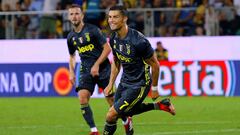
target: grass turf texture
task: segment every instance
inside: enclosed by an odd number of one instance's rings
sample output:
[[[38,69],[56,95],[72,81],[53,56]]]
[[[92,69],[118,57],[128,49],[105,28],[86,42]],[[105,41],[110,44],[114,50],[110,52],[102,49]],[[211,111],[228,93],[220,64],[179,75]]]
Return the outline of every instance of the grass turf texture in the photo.
[[[160,111],[153,111],[138,115],[133,117],[134,128],[135,130],[135,135],[196,135],[196,134],[203,135],[240,135],[240,98],[236,97],[227,98],[223,97],[177,97],[172,99],[173,102],[177,111],[177,116],[172,116],[167,113]],[[86,135],[89,133],[89,129],[81,115],[77,97],[67,97],[65,98],[0,98],[0,135],[76,135]],[[91,106],[93,110],[96,124],[101,133],[105,122],[105,117],[108,107],[106,101],[103,99],[91,99]],[[123,125],[119,119],[118,128],[115,134],[118,135],[124,135]],[[151,101],[149,98],[145,101]]]

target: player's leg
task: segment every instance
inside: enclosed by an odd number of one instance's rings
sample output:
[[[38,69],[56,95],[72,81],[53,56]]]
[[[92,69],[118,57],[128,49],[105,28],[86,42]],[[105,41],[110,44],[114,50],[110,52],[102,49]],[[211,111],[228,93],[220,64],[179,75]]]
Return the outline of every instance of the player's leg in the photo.
[[[173,104],[171,103],[169,98],[167,98],[155,103],[142,103],[148,94],[149,90],[150,90],[150,86],[145,86],[138,89],[142,89],[140,90],[144,92],[143,93],[142,95],[136,104],[130,109],[129,110],[126,115],[130,115],[131,116],[143,113],[148,111],[155,110],[160,110],[168,112],[172,114],[173,115],[175,115],[175,110]]]
[[[132,135],[134,131],[133,127],[132,118],[130,116],[120,115],[122,116],[118,116],[122,119],[122,123],[123,123],[126,135]],[[117,102],[122,96],[123,94],[124,96],[124,87],[120,84],[118,87],[118,88],[115,94],[115,102]]]
[[[110,107],[114,104],[114,96],[109,96],[105,97],[106,100]]]
[[[78,95],[81,107],[81,111],[84,118],[87,124],[89,125],[91,132],[90,134],[94,135],[98,135],[99,133],[97,128],[96,127],[93,116],[93,113],[89,103],[90,98],[94,90],[95,84],[91,75],[89,74],[84,74],[82,73],[79,80],[79,85],[77,89],[78,93]]]
[[[94,78],[95,83],[97,84],[99,88],[105,89],[108,86],[110,78],[111,69],[111,65],[109,64],[105,64],[105,67],[104,68],[100,68],[99,75],[99,76]],[[106,100],[110,107],[113,105],[114,101],[114,99],[115,89],[113,89],[111,94],[105,97]]]
[[[117,127],[116,125],[117,119],[117,115],[115,111],[111,108],[113,108],[114,98],[114,92],[112,92],[112,94],[108,96],[105,97],[105,98],[108,103],[110,107],[108,112],[107,114],[106,121],[103,133],[105,135],[113,135]],[[96,82],[100,88],[101,88],[105,89],[107,86],[109,82],[110,76],[110,65],[109,68],[107,67],[101,70],[99,74],[99,76],[96,81]],[[115,119],[111,118],[114,117]],[[116,116],[114,116],[115,114]]]
[[[115,109],[115,108],[113,105],[109,110],[106,117],[106,122],[104,128],[103,135],[113,135],[115,132],[117,128],[117,120],[120,116],[121,117]],[[127,127],[131,129],[129,130],[130,129],[126,129],[130,131],[128,132],[126,132],[126,135],[133,135],[133,131],[134,132],[132,127],[131,127]],[[128,117],[127,119],[130,123],[131,121],[131,117]],[[128,124],[128,126],[131,126],[129,125],[133,126],[131,125],[133,124]]]
[[[116,124],[117,118],[121,117],[125,117],[126,119],[126,112],[128,112],[132,105],[134,105],[143,94],[143,91],[136,89],[133,90],[132,88],[123,86],[121,83],[120,84],[115,94],[115,101],[113,107],[110,108],[107,114],[105,127],[104,130],[104,135],[111,135],[115,132],[116,128]],[[130,132],[126,132],[127,135],[132,135],[134,131],[133,130],[132,125],[129,126],[131,127],[128,127],[129,131]],[[132,124],[131,118],[129,118],[125,121],[129,121],[129,123]]]
[[[98,80],[96,83],[98,84],[98,86],[104,89],[108,85],[110,77],[110,68],[108,71],[107,68],[106,68],[101,72],[100,72]],[[112,90],[111,95],[110,95],[104,98],[106,99],[106,100],[110,106],[111,107],[113,105],[114,101],[114,94],[115,96],[115,100],[118,100],[121,96],[122,87],[119,85],[118,89],[119,89],[117,94],[115,94],[116,90],[115,91],[116,87],[114,85],[114,88]],[[122,118],[121,116],[122,122],[124,126],[125,131],[127,135],[131,135],[132,131],[133,133],[132,118],[130,117],[122,116]]]
[[[156,103],[142,103],[143,101],[146,97],[147,96],[150,89],[150,86],[145,86],[137,88],[135,88],[134,90],[130,91],[129,89],[128,95],[134,95],[134,92],[131,91],[139,91],[141,91],[140,92],[139,96],[135,99],[134,103],[127,108],[125,112],[125,115],[131,116],[143,113],[148,111],[155,110],[160,110],[168,112],[172,114],[173,115],[175,115],[175,110],[173,105],[168,98],[163,100]]]
[[[117,128],[117,124],[118,114],[113,105],[109,110],[106,117],[106,122],[104,128],[103,135],[113,135],[115,132]]]
[[[116,111],[114,106],[112,106],[109,110],[106,117],[106,122],[104,128],[103,135],[113,135],[115,132],[117,128],[117,119],[120,117],[125,117],[126,119],[126,116],[120,116],[117,111]],[[133,135],[134,131],[133,132],[132,124],[131,124],[127,124],[123,126],[128,129],[124,129],[129,132],[126,132],[126,135]],[[131,121],[131,117],[127,117],[127,119],[128,123],[129,123],[133,122]],[[130,127],[125,127],[127,126],[132,126]]]
[[[81,89],[78,93],[78,95],[81,107],[81,111],[84,118],[87,123],[91,129],[91,132],[97,132],[97,127],[96,129],[95,123],[93,117],[93,113],[91,108],[89,104],[89,101],[91,94],[89,91],[90,90],[85,89]]]
[[[174,105],[171,103],[169,98],[165,98],[167,99],[164,99],[158,102],[154,103],[142,103],[135,106],[132,110],[127,113],[127,115],[131,116],[143,113],[148,111],[155,110],[159,110],[167,112],[173,115],[177,114],[175,112],[175,110]]]
[[[134,131],[133,126],[132,117],[130,116],[120,116],[122,120],[122,124],[123,123],[126,135],[133,135]]]
[[[144,112],[146,111],[153,110],[153,104],[146,104],[141,105],[142,104],[143,101],[147,95],[149,91],[149,86],[125,86],[127,87],[123,87],[124,91],[120,100],[116,103],[115,104],[115,108],[119,114],[127,116],[132,116],[136,113]],[[142,105],[141,106],[141,108],[138,106]],[[143,106],[145,107],[142,107]],[[136,108],[138,109],[135,109]]]
[[[107,114],[105,127],[104,128],[104,135],[110,135],[114,134],[115,131],[117,127],[116,123],[118,118],[122,118],[125,123],[124,124],[125,130],[127,135],[132,135],[133,133],[133,131],[131,119],[127,118],[127,116],[121,115],[120,116],[118,112],[122,113],[121,112],[119,109],[118,111],[114,108],[118,108],[124,104],[124,102],[125,98],[121,96],[125,95],[126,91],[125,91],[123,86],[121,84],[119,85],[114,97],[114,104],[109,110]],[[125,127],[128,126],[128,128]],[[129,129],[130,128],[132,129]]]
[[[110,135],[114,134],[115,130],[116,132],[117,125],[116,125],[118,117],[117,119],[117,113],[114,108],[113,105],[112,105],[109,109],[106,116],[106,122],[104,128],[103,135]],[[121,96],[122,91],[121,90],[117,90],[115,94],[114,95],[114,100],[113,98],[114,102],[113,103],[119,100]]]

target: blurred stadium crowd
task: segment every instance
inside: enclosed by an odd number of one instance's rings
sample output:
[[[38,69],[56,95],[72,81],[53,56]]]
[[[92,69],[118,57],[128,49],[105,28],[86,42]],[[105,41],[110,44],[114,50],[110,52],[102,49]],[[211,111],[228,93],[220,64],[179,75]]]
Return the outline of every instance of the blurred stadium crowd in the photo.
[[[223,35],[240,35],[240,0],[0,0],[0,39],[23,39],[28,38],[32,39],[45,38],[65,38],[68,33],[71,29],[71,25],[68,19],[66,10],[73,2],[83,6],[84,11],[86,11],[85,18],[85,22],[94,24],[100,27],[106,35],[109,35],[108,25],[106,20],[105,11],[110,7],[117,4],[122,4],[129,8],[129,26],[139,30],[147,36],[162,37],[185,36],[201,36],[206,35],[210,36]]]

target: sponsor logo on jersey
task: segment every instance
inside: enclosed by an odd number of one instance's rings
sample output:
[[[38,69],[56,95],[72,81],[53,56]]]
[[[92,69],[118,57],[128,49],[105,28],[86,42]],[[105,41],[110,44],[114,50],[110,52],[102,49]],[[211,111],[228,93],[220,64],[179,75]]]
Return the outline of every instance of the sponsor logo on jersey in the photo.
[[[90,44],[82,47],[78,47],[79,53],[84,53],[85,52],[92,51],[94,49],[94,45],[92,44]]]
[[[127,63],[129,63],[133,60],[130,58],[128,58],[116,52],[118,59]]]

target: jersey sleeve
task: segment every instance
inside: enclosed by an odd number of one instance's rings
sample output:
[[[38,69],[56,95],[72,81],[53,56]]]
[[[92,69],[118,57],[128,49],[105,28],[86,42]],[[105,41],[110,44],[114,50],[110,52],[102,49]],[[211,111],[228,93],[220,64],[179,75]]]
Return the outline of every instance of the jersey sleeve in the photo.
[[[102,46],[107,42],[106,38],[103,34],[99,28],[94,28],[92,32],[94,33],[95,37],[98,41],[101,46]]]
[[[116,52],[114,50],[114,42],[113,35],[115,34],[111,34],[109,41],[110,47],[111,47],[113,56],[116,56]]]
[[[73,55],[77,49],[76,46],[77,45],[74,45],[73,37],[69,35],[68,34],[67,40],[68,50],[70,55]],[[76,41],[75,40],[75,42],[76,42]]]
[[[140,41],[140,43],[138,44],[136,49],[140,57],[144,58],[142,59],[147,59],[151,57],[152,57],[152,56],[154,52],[153,47],[152,49],[151,45],[147,39],[143,39],[145,40]]]

